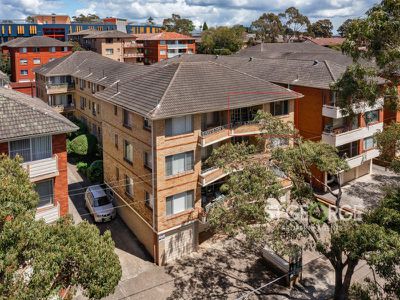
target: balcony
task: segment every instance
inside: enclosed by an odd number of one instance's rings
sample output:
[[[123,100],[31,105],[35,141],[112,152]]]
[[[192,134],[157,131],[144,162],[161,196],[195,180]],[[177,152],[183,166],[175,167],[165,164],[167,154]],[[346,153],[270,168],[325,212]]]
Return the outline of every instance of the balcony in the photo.
[[[348,164],[351,169],[357,167],[361,165],[365,162],[378,157],[380,154],[379,150],[377,149],[372,149],[367,151],[362,154],[355,156],[346,160]]]
[[[54,109],[59,113],[65,113],[72,112],[75,108],[74,104],[72,102],[71,104],[61,105],[53,105],[52,108]]]
[[[322,108],[322,115],[330,118],[337,119],[345,117],[342,113],[340,108],[335,106],[329,105],[324,104]],[[366,102],[362,103],[358,106],[353,106],[355,113],[362,113],[375,110],[382,109],[384,103],[383,98],[379,98],[374,106],[369,106]]]
[[[123,48],[143,48],[144,46],[144,45],[139,43],[133,42],[124,42],[123,44]]]
[[[224,170],[220,168],[213,167],[201,171],[199,178],[199,184],[203,187],[204,187],[222,178],[227,175],[224,171]]]
[[[175,49],[186,49],[188,48],[188,44],[167,44],[167,48],[172,50]]]
[[[36,212],[35,218],[36,220],[40,220],[43,219],[47,224],[51,224],[55,222],[59,219],[60,215],[60,209],[59,205],[53,206],[55,205],[49,205],[49,206],[38,208]]]
[[[239,136],[260,134],[261,132],[258,122],[252,121],[246,121],[244,122],[237,122],[233,124],[217,126],[201,132],[199,139],[199,145],[202,147],[206,147],[210,145],[230,138],[234,136]]]
[[[123,56],[125,58],[142,58],[144,57],[144,53],[124,53]]]
[[[62,83],[58,84],[48,83],[46,85],[46,91],[48,95],[57,94],[66,93],[74,89],[75,86],[74,83]]]
[[[57,155],[53,155],[52,157],[44,159],[27,162],[22,163],[22,167],[26,170],[31,180],[34,181],[50,178],[57,176],[58,176],[59,172],[58,171],[58,159]]]
[[[323,132],[321,140],[326,143],[336,147],[362,139],[374,135],[374,134],[383,130],[383,123],[378,123],[366,127],[362,127],[351,130],[347,130],[346,128],[341,128],[334,130],[331,132]]]

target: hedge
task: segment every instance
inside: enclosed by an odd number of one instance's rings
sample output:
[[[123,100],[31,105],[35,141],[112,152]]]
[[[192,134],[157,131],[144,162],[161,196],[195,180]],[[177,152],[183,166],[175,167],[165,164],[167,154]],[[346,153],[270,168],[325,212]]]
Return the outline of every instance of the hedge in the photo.
[[[96,160],[90,165],[86,172],[87,174],[88,179],[93,183],[101,183],[103,180],[103,161],[101,160]]]
[[[96,152],[97,144],[97,138],[94,136],[90,134],[82,134],[73,139],[70,143],[69,147],[70,151],[76,154],[81,155],[90,155],[95,153]]]

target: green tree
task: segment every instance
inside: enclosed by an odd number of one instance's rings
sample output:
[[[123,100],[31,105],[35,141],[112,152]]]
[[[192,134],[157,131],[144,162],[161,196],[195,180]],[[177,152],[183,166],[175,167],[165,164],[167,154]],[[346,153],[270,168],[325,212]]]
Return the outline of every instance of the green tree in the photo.
[[[121,276],[121,269],[118,258],[114,251],[114,244],[109,231],[101,235],[96,226],[90,224],[85,221],[75,226],[70,218],[63,218],[54,225],[48,225],[41,221],[35,221],[34,215],[39,198],[27,174],[21,167],[19,159],[11,159],[6,156],[0,156],[0,294],[3,299],[46,299],[56,296],[70,286],[80,287],[89,298],[99,299],[112,293]]]
[[[202,31],[207,31],[209,29],[207,24],[205,21],[202,26]]]
[[[257,20],[252,22],[251,28],[256,34],[256,38],[264,42],[273,43],[277,42],[278,37],[283,33],[283,27],[279,16],[273,13],[264,13],[264,14],[257,19]]]
[[[72,18],[73,22],[78,23],[96,23],[100,21],[100,17],[95,14],[90,14],[90,13],[86,15],[82,14],[81,14],[77,16],[73,16]]]
[[[400,174],[400,124],[394,122],[389,125],[385,127],[383,131],[379,133],[375,136],[377,143],[377,145],[381,153],[380,158],[389,163],[392,170]]]
[[[163,20],[163,26],[166,31],[173,32],[177,32],[182,34],[189,35],[195,28],[194,24],[193,23],[190,19],[183,18],[182,19],[180,15],[176,14],[172,14],[172,17]]]
[[[243,44],[243,36],[245,32],[245,28],[240,26],[228,27],[220,26],[222,27],[212,28],[202,33],[202,40],[198,48],[198,53],[207,54],[215,54],[228,55],[234,53],[238,51],[242,48]]]
[[[267,243],[280,255],[289,255],[298,246],[318,251],[329,261],[335,271],[335,281],[334,300],[349,299],[352,276],[359,263],[364,260],[384,278],[390,279],[384,290],[390,295],[399,295],[399,291],[395,289],[399,276],[398,272],[399,262],[396,258],[400,251],[399,225],[400,220],[399,199],[397,199],[397,207],[384,202],[377,208],[364,215],[362,219],[349,219],[347,214],[340,210],[340,202],[335,205],[335,211],[325,208],[314,195],[312,182],[323,184],[314,176],[312,170],[315,169],[334,175],[348,168],[346,161],[339,157],[335,148],[320,142],[303,141],[292,127],[266,113],[259,113],[257,117],[262,133],[259,145],[267,145],[267,152],[271,153],[270,159],[254,159],[255,146],[243,144],[227,144],[213,151],[209,162],[226,170],[230,175],[223,189],[226,195],[224,202],[211,209],[209,218],[211,226],[216,230],[233,235],[244,233],[254,249],[259,249]],[[282,148],[271,147],[272,139],[280,136],[285,139],[289,138],[293,141],[289,146]],[[267,209],[273,203],[278,203],[283,217],[275,219],[270,218]],[[283,190],[282,177],[291,181],[290,199],[282,200]],[[390,212],[391,220],[378,217]],[[386,265],[387,273],[379,267]]]
[[[25,20],[27,23],[34,23],[34,18],[31,16],[27,16]]]
[[[84,51],[85,49],[81,47],[82,46],[78,43],[80,42],[74,41],[72,43],[72,50],[73,52],[78,51]]]
[[[347,31],[350,24],[353,20],[354,19],[345,19],[347,20],[342,23],[344,24],[341,24],[338,28],[337,32],[339,33],[341,37],[346,37],[347,35]]]
[[[294,7],[289,7],[285,12],[278,14],[281,19],[284,27],[284,34],[288,42],[294,38],[299,38],[300,34],[305,32],[304,31],[308,28],[310,24],[308,17],[300,13],[298,9]]]
[[[321,37],[325,38],[332,37],[332,33],[333,27],[332,22],[328,19],[322,19],[324,20],[319,20],[309,26],[309,31],[314,37]]]

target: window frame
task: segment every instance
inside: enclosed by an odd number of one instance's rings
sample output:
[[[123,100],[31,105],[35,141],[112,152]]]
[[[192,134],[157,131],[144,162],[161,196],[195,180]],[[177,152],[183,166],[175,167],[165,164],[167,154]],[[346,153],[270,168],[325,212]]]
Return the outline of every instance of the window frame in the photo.
[[[124,139],[124,152],[123,157],[124,155],[124,160],[128,163],[132,165],[133,163],[134,156],[133,153],[133,144],[128,141]],[[129,157],[127,156],[128,152],[127,150],[127,146],[131,146],[132,147],[131,152],[131,157]]]
[[[195,163],[194,164],[195,159],[195,155],[193,150],[189,150],[191,151],[188,151],[171,155],[165,156],[165,175],[168,179],[168,177],[177,176],[181,174],[184,174],[191,171],[194,171],[194,167]],[[177,156],[181,156],[184,155],[183,160],[184,170],[179,172],[179,171],[174,172],[174,159],[178,160]],[[188,157],[188,155],[191,156],[191,163],[189,164],[190,160],[189,162],[187,161]]]
[[[195,201],[194,197],[195,195],[194,190],[190,190],[186,191],[169,196],[166,197],[166,206],[165,210],[166,216],[171,216],[182,213],[186,211],[194,209],[195,205]],[[182,196],[182,194],[185,194],[185,202],[184,204],[185,206],[183,210],[174,210],[174,200],[178,198],[180,196]],[[189,207],[188,202],[190,199],[187,199],[188,195],[191,195],[191,205]]]
[[[130,197],[132,198],[134,195],[134,184],[133,179],[126,174],[125,175],[125,194]]]
[[[189,134],[194,132],[194,120],[193,115],[188,115],[184,116],[165,119],[165,136],[168,137],[176,136],[181,135]],[[182,119],[180,118],[185,118],[185,130],[177,133],[173,131],[174,126],[173,121],[178,122],[178,119]],[[188,118],[190,118],[190,129],[186,128],[186,127],[188,123]]]
[[[289,115],[289,100],[284,100],[280,101],[272,102],[270,108],[270,112],[272,116],[285,116]],[[281,111],[277,112],[277,110],[276,105],[282,103]]]

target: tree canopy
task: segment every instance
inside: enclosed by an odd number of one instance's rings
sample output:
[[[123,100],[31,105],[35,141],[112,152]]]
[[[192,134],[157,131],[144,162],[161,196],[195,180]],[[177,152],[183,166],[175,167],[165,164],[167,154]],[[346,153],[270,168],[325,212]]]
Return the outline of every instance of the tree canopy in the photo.
[[[189,35],[195,28],[194,24],[193,24],[192,20],[185,18],[181,18],[181,16],[177,14],[172,14],[172,18],[167,18],[163,20],[163,26],[166,31],[173,32],[177,32],[182,34]]]
[[[285,10],[285,12],[279,14],[280,18],[281,17],[284,28],[284,33],[288,41],[289,40],[290,40],[294,38],[294,37],[298,38],[302,32],[306,31],[306,29],[310,26],[310,22],[307,16],[304,15],[300,13],[300,12],[297,8],[293,7],[290,7]]]
[[[70,286],[79,286],[89,298],[99,299],[112,293],[121,276],[121,269],[118,257],[114,251],[114,243],[108,230],[101,236],[97,227],[84,221],[75,226],[69,217],[63,218],[53,225],[47,225],[43,220],[35,221],[34,215],[39,198],[34,189],[34,185],[30,183],[27,173],[21,168],[19,159],[11,159],[3,155],[0,160],[0,294],[3,299],[46,299],[57,295]]]
[[[333,26],[332,22],[328,19],[322,19],[324,20],[319,20],[314,23],[310,25],[308,30],[314,37],[318,37],[327,38],[332,37],[333,33],[332,34]]]
[[[347,35],[347,31],[349,26],[353,20],[354,19],[347,19],[338,27],[337,31],[340,35],[342,37],[346,37]]]
[[[232,27],[228,27],[222,26],[223,27],[212,28],[202,33],[202,40],[198,48],[198,53],[207,54],[215,54],[228,55],[234,53],[238,51],[242,48],[243,44],[243,36],[245,32],[245,28],[236,26]]]
[[[72,18],[73,22],[80,23],[95,23],[100,21],[100,17],[95,14],[90,14],[90,13],[86,15],[82,14],[81,14],[77,16],[73,16]]]
[[[279,255],[289,255],[297,247],[318,251],[330,262],[335,271],[335,284],[334,299],[349,299],[352,276],[358,264],[364,259],[382,278],[387,279],[384,290],[388,295],[399,296],[399,290],[395,288],[399,283],[398,267],[400,262],[394,258],[400,253],[400,234],[398,225],[400,221],[400,199],[392,196],[390,201],[385,200],[377,207],[360,218],[341,210],[341,204],[337,201],[333,207],[327,207],[318,200],[313,191],[313,182],[325,185],[314,176],[314,169],[336,176],[348,168],[347,163],[332,146],[319,142],[303,141],[291,124],[285,123],[267,113],[259,112],[257,117],[262,135],[257,146],[245,144],[227,144],[215,149],[209,161],[216,166],[224,168],[231,174],[221,189],[225,194],[225,200],[211,208],[209,220],[214,229],[233,235],[243,232],[254,249],[259,249],[268,243]],[[274,147],[272,140],[279,136],[290,141],[286,147]],[[268,209],[271,205],[278,205],[281,215],[277,218],[272,218]],[[270,158],[257,158],[255,154],[257,149],[264,149],[265,145]],[[292,186],[284,188],[283,179],[289,180]],[[398,196],[400,192],[400,186],[391,191]],[[290,197],[281,198],[290,188]],[[380,218],[388,212],[390,218]],[[365,286],[360,286],[358,292],[364,291]]]
[[[283,26],[279,16],[273,13],[264,13],[258,20],[252,22],[251,28],[256,34],[256,39],[263,41],[261,42],[273,43],[278,41],[278,37],[282,34],[283,30]]]

